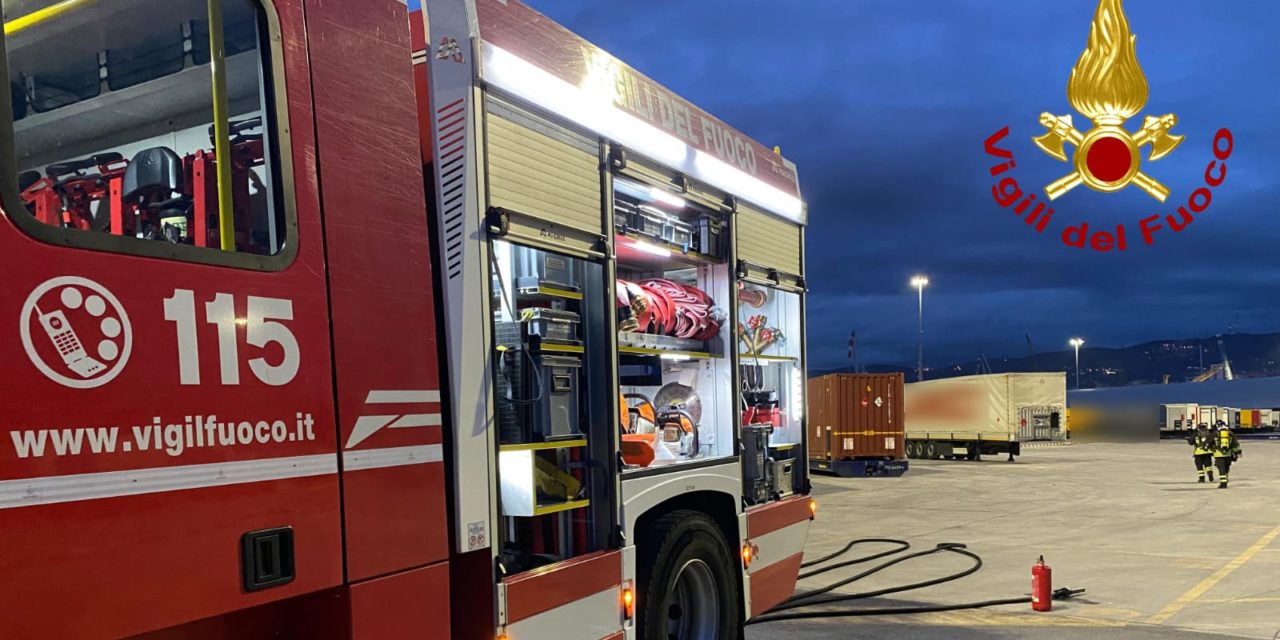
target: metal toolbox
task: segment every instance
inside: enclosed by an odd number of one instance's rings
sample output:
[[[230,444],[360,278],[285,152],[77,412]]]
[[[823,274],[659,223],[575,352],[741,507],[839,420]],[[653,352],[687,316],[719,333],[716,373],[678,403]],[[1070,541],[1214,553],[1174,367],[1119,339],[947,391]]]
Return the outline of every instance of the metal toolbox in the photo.
[[[767,446],[769,436],[773,430],[771,426],[746,425],[741,428],[741,438],[743,466],[744,497],[753,504],[761,504],[768,500],[771,488],[768,476],[770,470]]]
[[[633,228],[633,219],[636,215],[638,211],[638,204],[629,198],[617,197],[614,203],[614,220],[615,226],[619,232]]]
[[[578,327],[580,323],[580,316],[576,313],[569,311],[537,307],[524,310],[522,313],[528,335],[537,337],[543,340],[549,340],[564,343],[579,344],[578,333]]]
[[[528,247],[514,246],[512,250],[515,274],[516,287],[521,290],[536,289],[544,285],[571,291],[579,291],[578,262],[573,258]]]
[[[641,205],[638,209],[632,225],[638,232],[678,245],[686,247],[691,246],[693,239],[693,226],[673,216],[652,208]]]
[[[497,407],[500,441],[505,444],[518,444],[578,438],[582,436],[579,423],[581,357],[541,354],[517,348],[508,350],[501,355],[497,378]]]
[[[690,248],[694,241],[695,226],[675,216],[652,207],[631,202],[623,198],[618,198],[615,203],[615,224],[635,233]]]
[[[694,229],[692,247],[700,253],[712,256],[722,256],[725,252],[724,248],[727,237],[725,225],[722,221],[707,217],[703,217],[698,220]]]
[[[770,480],[772,492],[778,498],[789,496],[794,492],[793,476],[794,468],[794,460],[790,459],[772,461],[772,471]]]

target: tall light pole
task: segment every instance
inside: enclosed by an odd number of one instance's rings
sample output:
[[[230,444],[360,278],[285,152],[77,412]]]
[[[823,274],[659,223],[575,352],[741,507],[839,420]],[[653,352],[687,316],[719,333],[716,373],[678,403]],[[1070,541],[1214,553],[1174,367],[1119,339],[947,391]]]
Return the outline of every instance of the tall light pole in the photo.
[[[1080,376],[1079,353],[1080,347],[1084,344],[1084,340],[1078,337],[1074,337],[1069,340],[1069,344],[1074,347],[1075,351],[1076,383],[1076,389],[1080,390]]]
[[[923,381],[923,336],[924,332],[923,325],[923,288],[929,284],[928,278],[923,275],[916,275],[910,280],[910,284],[918,290],[918,348],[917,371],[917,381]]]

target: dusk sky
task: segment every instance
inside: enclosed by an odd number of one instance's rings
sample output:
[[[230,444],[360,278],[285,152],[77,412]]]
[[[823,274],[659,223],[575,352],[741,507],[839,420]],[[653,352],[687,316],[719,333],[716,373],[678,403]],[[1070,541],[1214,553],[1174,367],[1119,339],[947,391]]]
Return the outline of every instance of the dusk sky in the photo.
[[[1271,0],[1130,0],[1124,5],[1151,92],[1147,106],[1124,126],[1134,132],[1145,115],[1177,114],[1184,144],[1158,163],[1144,160],[1141,169],[1173,190],[1164,205],[1134,187],[1108,195],[1078,187],[1052,204],[1057,214],[1042,235],[994,202],[983,140],[1008,124],[1011,133],[1000,145],[1014,153],[1022,190],[1043,195],[1043,187],[1071,170],[1032,145],[1041,111],[1071,115],[1081,132],[1091,124],[1066,101],[1067,76],[1087,41],[1095,0],[963,0],[947,1],[819,0],[785,3],[750,0],[603,2],[588,0],[531,0],[531,5],[766,145],[777,145],[797,164],[810,218],[807,267],[810,283],[809,350],[812,370],[844,366],[848,333],[856,328],[863,363],[915,364],[916,297],[907,280],[920,271],[933,281],[925,291],[926,365],[1025,353],[1025,333],[1039,351],[1066,349],[1067,338],[1080,334],[1093,346],[1117,346],[1155,339],[1209,335],[1226,331],[1265,332],[1280,330],[1280,228],[1274,221],[1280,202],[1280,90],[1280,4]],[[1214,190],[1211,206],[1181,233],[1160,229],[1152,246],[1143,246],[1137,220],[1155,213],[1172,214],[1203,181],[1214,133],[1224,126],[1235,137],[1225,183]],[[1061,231],[1086,219],[1093,231],[1125,223],[1128,251],[1105,253],[1063,246]]]

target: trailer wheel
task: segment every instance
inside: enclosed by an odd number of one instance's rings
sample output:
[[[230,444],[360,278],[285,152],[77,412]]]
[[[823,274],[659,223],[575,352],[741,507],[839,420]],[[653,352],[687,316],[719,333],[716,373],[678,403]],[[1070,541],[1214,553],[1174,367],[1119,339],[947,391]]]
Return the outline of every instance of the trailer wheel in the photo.
[[[934,459],[932,460],[940,459],[936,443],[932,441],[926,441],[923,446],[923,457],[927,459]]]
[[[652,530],[638,549],[639,570],[638,583],[639,627],[637,637],[643,640],[732,640],[738,637],[741,619],[739,611],[741,601],[735,558],[717,524],[704,514],[687,510],[679,510],[665,515],[654,523]]]
[[[914,459],[918,457],[916,442],[912,441],[907,441],[904,446],[905,452],[906,457],[910,459]]]

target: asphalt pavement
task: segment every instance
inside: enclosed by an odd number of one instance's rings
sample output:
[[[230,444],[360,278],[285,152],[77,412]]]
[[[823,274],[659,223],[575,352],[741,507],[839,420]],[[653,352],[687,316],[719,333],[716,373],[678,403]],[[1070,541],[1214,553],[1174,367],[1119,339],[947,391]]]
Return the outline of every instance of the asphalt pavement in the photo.
[[[911,469],[901,478],[846,479],[815,475],[814,490],[820,510],[810,534],[806,557],[817,557],[836,550],[852,539],[874,537],[905,539],[918,551],[942,543],[962,543],[984,559],[983,569],[960,580],[877,599],[830,605],[830,610],[952,604],[1029,595],[1031,566],[1042,553],[1053,570],[1054,585],[1088,589],[1080,599],[1055,603],[1053,612],[1037,613],[1024,604],[984,609],[911,615],[832,618],[753,625],[747,629],[749,640],[792,639],[999,640],[1021,638],[1194,640],[1229,637],[1277,640],[1280,630],[1280,441],[1244,442],[1244,458],[1234,467],[1229,490],[1196,482],[1190,447],[1179,441],[1116,444],[1094,443],[1064,447],[1030,448],[1015,463],[996,458],[979,462],[911,460]],[[935,554],[900,564],[839,589],[836,593],[857,593],[926,580],[965,569],[972,561],[952,554]],[[812,589],[874,566],[875,562],[843,568],[801,582],[800,589]],[[890,549],[891,545],[880,543],[859,546],[848,558]]]

